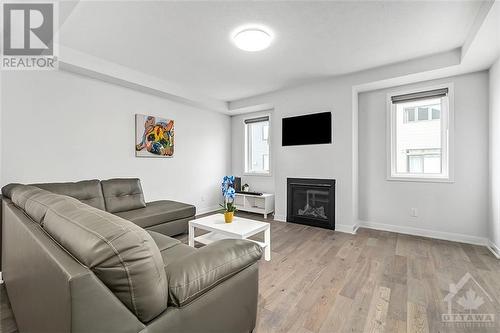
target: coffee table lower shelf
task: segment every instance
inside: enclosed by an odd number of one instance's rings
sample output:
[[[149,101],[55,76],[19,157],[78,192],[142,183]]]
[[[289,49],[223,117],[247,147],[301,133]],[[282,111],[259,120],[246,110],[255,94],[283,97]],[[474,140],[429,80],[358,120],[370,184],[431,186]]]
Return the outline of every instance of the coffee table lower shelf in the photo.
[[[234,237],[227,236],[220,233],[214,232],[210,232],[200,236],[194,237],[194,241],[198,242],[202,244],[207,245],[216,241],[226,239],[234,239]],[[258,244],[264,249],[267,245],[263,242],[258,241],[250,239],[245,239],[248,240]]]

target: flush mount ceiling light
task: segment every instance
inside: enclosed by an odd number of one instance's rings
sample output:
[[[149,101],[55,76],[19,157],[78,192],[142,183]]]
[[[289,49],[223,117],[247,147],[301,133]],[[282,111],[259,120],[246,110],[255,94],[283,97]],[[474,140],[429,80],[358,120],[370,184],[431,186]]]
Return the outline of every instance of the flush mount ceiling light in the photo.
[[[239,48],[243,50],[251,52],[260,51],[265,49],[269,47],[272,41],[273,37],[271,32],[267,29],[263,27],[247,27],[238,28],[232,35],[232,39],[235,45]]]

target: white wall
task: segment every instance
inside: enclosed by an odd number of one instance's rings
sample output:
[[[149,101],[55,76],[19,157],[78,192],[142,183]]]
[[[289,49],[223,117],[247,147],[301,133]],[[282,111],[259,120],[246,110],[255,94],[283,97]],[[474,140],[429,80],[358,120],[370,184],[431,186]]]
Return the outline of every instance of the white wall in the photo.
[[[359,99],[359,218],[374,224],[382,224],[386,227],[394,226],[396,230],[411,230],[419,233],[420,229],[433,231],[429,234],[445,237],[447,233],[456,235],[447,235],[453,238],[479,243],[487,236],[488,168],[488,72],[484,71],[465,75],[400,87],[361,93]],[[455,155],[455,183],[430,183],[386,181],[386,116],[387,110],[386,97],[389,92],[402,89],[410,89],[454,82],[455,118]],[[410,217],[411,208],[418,208],[418,217]]]
[[[250,185],[254,184],[255,188],[276,193],[275,212],[276,218],[283,220],[286,216],[286,182],[288,177],[307,178],[328,178],[337,180],[336,197],[336,228],[346,231],[352,231],[354,225],[352,211],[352,133],[351,84],[350,80],[336,80],[332,82],[321,82],[274,93],[258,98],[273,105],[274,109],[271,113],[271,141],[272,177],[260,177],[250,176],[246,177]],[[333,144],[281,147],[281,118],[290,116],[318,112],[331,110],[333,117]],[[242,123],[245,116],[234,116],[232,120],[233,126],[233,173],[237,174],[242,171],[243,163],[243,155],[237,150],[239,146],[243,147]]]
[[[141,179],[147,200],[170,199],[195,204],[200,212],[216,208],[220,200],[219,189],[221,178],[230,171],[230,120],[229,116],[184,105],[151,95],[66,72],[2,72],[2,100],[3,116],[1,126],[2,153],[0,170],[2,185],[12,182],[38,182],[71,181],[93,178],[103,179],[117,177],[137,177]],[[134,113],[148,114],[175,119],[175,153],[173,158],[136,158],[134,149],[135,135]]]
[[[422,73],[434,73],[441,68],[458,64],[460,59],[460,52],[453,51],[394,64],[351,74],[339,76],[278,91],[230,102],[228,107],[232,110],[242,110],[260,105],[271,105],[274,109],[272,117],[274,125],[272,131],[273,145],[272,150],[274,166],[273,171],[276,212],[275,217],[283,220],[286,216],[286,177],[334,178],[337,182],[336,191],[336,230],[351,232],[358,226],[357,161],[357,96],[355,90],[369,83],[382,82],[396,78],[406,80],[422,77]],[[281,118],[291,116],[317,112],[331,111],[333,116],[333,143],[328,145],[281,147]],[[266,180],[254,180],[263,188],[272,184]],[[233,154],[233,167],[238,163],[238,156]],[[233,128],[233,138],[237,134]],[[239,117],[235,115],[233,122]],[[233,169],[233,174],[238,171]]]
[[[272,133],[273,143],[272,150],[274,167],[272,180],[255,179],[254,182],[263,188],[272,186],[273,182],[276,196],[276,217],[283,220],[286,216],[286,177],[333,178],[337,180],[336,197],[336,222],[337,230],[352,232],[360,222],[358,216],[359,211],[358,204],[360,195],[358,181],[358,129],[358,105],[357,91],[383,86],[387,87],[389,82],[416,82],[419,78],[432,76],[424,73],[435,73],[435,69],[445,67],[451,58],[443,62],[435,58],[423,58],[413,61],[405,62],[384,67],[337,77],[231,102],[229,103],[230,109],[238,110],[258,105],[270,105],[275,108],[272,113],[273,126]],[[281,147],[280,143],[281,133],[281,117],[332,110],[333,118],[333,143],[328,145]],[[483,242],[486,234],[485,205],[478,201],[487,202],[487,190],[486,161],[482,161],[482,173],[476,181],[482,189],[481,199],[473,199],[474,212],[478,212],[479,207],[483,207],[483,214],[468,213],[461,221],[471,216],[482,217],[482,221],[470,221],[470,229],[474,229],[470,238],[461,240],[473,242]],[[487,144],[487,124],[485,114],[487,107],[485,94],[482,101],[483,106],[478,106],[483,113],[483,134],[471,139],[475,146],[485,145],[478,151],[479,158],[487,158],[485,151]],[[460,97],[466,105],[473,102],[467,100],[469,85],[477,85],[469,89],[487,91],[487,75],[482,73],[483,80],[471,80],[465,89],[461,88],[456,94],[465,92],[465,97]],[[237,173],[239,164],[244,160],[235,152],[233,147],[233,173]],[[469,164],[462,168],[462,172],[475,171],[481,168]],[[435,196],[420,186],[420,196]],[[232,122],[240,122],[243,116],[233,116]],[[238,132],[233,128],[233,142],[237,141]],[[457,133],[465,138],[468,132],[464,129],[463,134]],[[467,232],[467,228],[453,232]],[[446,207],[449,212],[455,207]],[[381,176],[385,178],[385,167]],[[470,161],[462,157],[461,161]],[[385,122],[385,115],[381,121]]]
[[[498,255],[500,255],[500,59],[490,68],[489,93],[489,100],[490,104],[489,115],[489,127],[490,143],[489,147],[490,157],[489,169],[490,181],[490,195],[489,218],[489,238],[491,242],[491,247],[495,249]]]

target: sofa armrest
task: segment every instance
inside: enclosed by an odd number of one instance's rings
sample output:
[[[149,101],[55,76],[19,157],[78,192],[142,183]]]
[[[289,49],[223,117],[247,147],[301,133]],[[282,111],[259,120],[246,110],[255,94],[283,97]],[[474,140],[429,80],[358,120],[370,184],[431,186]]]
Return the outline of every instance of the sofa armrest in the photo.
[[[248,267],[261,258],[262,254],[262,248],[257,244],[247,240],[240,240],[229,239],[218,241],[208,245],[166,266],[166,270],[169,287],[169,301],[171,305],[180,307],[190,302],[199,297],[220,283]]]

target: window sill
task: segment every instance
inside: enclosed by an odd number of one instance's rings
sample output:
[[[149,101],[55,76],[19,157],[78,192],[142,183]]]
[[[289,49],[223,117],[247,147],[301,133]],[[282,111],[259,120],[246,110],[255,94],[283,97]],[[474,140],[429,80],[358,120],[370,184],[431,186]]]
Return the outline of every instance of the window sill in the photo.
[[[244,172],[243,175],[246,176],[250,176],[267,177],[271,177],[272,175],[269,171],[268,173],[248,172]]]
[[[386,178],[387,181],[404,182],[414,182],[433,183],[455,183],[454,179],[450,178],[425,177],[415,177],[395,176],[390,176]]]

